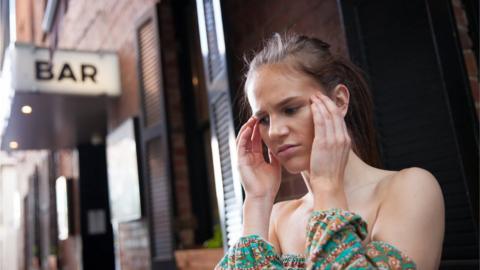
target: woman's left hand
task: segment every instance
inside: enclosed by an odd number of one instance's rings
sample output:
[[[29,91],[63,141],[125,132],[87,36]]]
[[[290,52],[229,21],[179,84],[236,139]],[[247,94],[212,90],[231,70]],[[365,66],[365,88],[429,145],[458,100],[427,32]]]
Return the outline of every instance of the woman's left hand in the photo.
[[[343,193],[343,181],[345,169],[351,145],[351,140],[341,111],[331,99],[321,93],[319,93],[311,97],[312,102],[311,107],[314,125],[314,137],[310,160],[310,182],[314,193],[322,193],[321,197],[327,193],[335,193],[339,192]]]

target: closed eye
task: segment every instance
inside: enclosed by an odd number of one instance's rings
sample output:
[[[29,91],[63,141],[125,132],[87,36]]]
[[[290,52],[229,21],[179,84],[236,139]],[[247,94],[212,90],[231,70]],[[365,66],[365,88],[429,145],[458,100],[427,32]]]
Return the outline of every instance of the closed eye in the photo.
[[[302,106],[298,106],[296,107],[288,107],[284,109],[283,108],[283,113],[288,116],[294,115],[300,108]],[[269,118],[268,116],[264,116],[259,118],[259,123],[262,125],[269,125]]]
[[[268,125],[269,123],[269,118],[268,116],[264,116],[259,118],[259,123],[262,125]]]
[[[287,115],[292,115],[296,113],[300,107],[288,107],[284,109],[284,113]]]

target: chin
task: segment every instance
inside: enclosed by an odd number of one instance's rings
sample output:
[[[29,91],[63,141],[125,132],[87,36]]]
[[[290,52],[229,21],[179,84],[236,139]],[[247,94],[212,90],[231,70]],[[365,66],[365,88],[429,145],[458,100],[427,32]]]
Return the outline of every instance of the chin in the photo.
[[[283,166],[289,173],[294,174],[298,174],[304,171],[309,169],[309,160],[304,158],[296,157],[294,157],[285,162],[282,163]]]

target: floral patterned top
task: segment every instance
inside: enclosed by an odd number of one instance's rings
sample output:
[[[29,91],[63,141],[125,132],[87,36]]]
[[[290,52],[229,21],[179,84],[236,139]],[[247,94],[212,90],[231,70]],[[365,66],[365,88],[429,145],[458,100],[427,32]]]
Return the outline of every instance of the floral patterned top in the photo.
[[[415,263],[404,254],[393,246],[385,242],[375,241],[363,246],[361,241],[367,236],[367,226],[360,216],[348,211],[337,209],[332,209],[324,211],[314,211],[309,219],[307,227],[307,244],[305,255],[296,255],[288,254],[279,256],[272,245],[257,235],[251,235],[240,238],[235,245],[231,247],[215,268],[220,270],[227,269],[347,269],[416,269]]]

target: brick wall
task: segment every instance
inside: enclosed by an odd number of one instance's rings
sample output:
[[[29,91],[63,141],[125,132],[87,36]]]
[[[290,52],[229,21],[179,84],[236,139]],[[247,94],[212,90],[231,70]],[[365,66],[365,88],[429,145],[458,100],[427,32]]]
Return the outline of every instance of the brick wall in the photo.
[[[318,1],[314,0],[297,1],[281,0],[267,0],[263,1],[245,0],[223,1],[227,51],[231,52],[228,59],[231,69],[230,78],[237,101],[242,93],[242,81],[244,68],[243,55],[259,48],[262,44],[263,39],[270,37],[275,32],[283,32],[288,30],[317,37],[329,43],[333,52],[344,56],[348,56],[346,40],[341,24],[339,9],[335,0]],[[291,175],[284,171],[282,182],[277,200],[281,201],[301,196],[307,191],[302,179],[299,175]],[[245,119],[239,119],[242,124]],[[238,104],[236,110],[240,110]]]
[[[480,96],[479,92],[478,71],[478,63],[475,57],[473,50],[473,44],[470,36],[469,35],[469,24],[465,10],[461,0],[452,0],[452,3],[455,17],[457,22],[457,26],[459,38],[462,46],[465,64],[468,75],[469,81],[475,104],[476,111],[478,116],[480,117]]]
[[[58,47],[60,48],[97,51],[95,50],[116,51],[119,57],[122,91],[122,95],[117,99],[109,101],[108,108],[108,129],[111,130],[117,126],[123,121],[132,116],[138,114],[139,109],[138,85],[136,67],[136,59],[134,46],[135,30],[135,20],[154,6],[155,0],[135,1],[121,0],[117,1],[113,0],[106,1],[84,0],[70,0],[68,6],[67,12],[60,23]]]
[[[41,24],[43,17],[46,4],[46,0],[31,1],[27,0],[16,0],[16,27],[17,41],[29,43],[33,43],[39,46],[45,46],[48,44],[48,40],[44,39],[42,35]]]
[[[101,1],[89,0],[85,1],[71,0],[68,9],[61,24],[58,47],[85,50],[98,50],[115,51],[119,54],[122,91],[122,95],[116,100],[111,100],[108,107],[109,113],[109,129],[113,128],[126,119],[139,113],[139,104],[136,58],[134,45],[135,37],[135,24],[136,20],[155,5],[155,0],[138,1],[120,0]],[[180,92],[175,35],[169,1],[162,1],[162,7],[160,12],[161,40],[163,63],[164,89],[166,93],[167,108],[170,125],[170,129],[174,184],[176,199],[177,216],[179,220],[192,220],[192,215],[189,191],[189,183],[188,166],[186,156],[181,97]],[[179,233],[187,246],[192,233],[186,229]]]
[[[174,21],[171,5],[171,1],[162,1],[159,17],[161,30],[161,42],[163,57],[163,61],[164,85],[167,92],[168,114],[170,122],[171,149],[172,153],[173,171],[175,182],[176,202],[177,216],[176,225],[181,247],[191,247],[194,243],[194,232],[195,220],[192,214],[189,179],[187,153],[185,139],[185,133],[183,117],[183,105],[181,97],[179,66],[177,55],[177,41],[175,35]]]
[[[66,12],[62,15],[58,27],[58,48],[67,49],[97,51],[115,51],[119,57],[122,93],[120,97],[108,101],[108,130],[112,130],[128,118],[139,114],[139,103],[136,56],[135,51],[135,22],[147,11],[153,8],[159,0],[145,0],[141,1],[119,0],[98,1],[94,0],[62,0],[60,10],[66,7]],[[162,1],[162,7],[160,16],[162,29],[161,44],[163,48],[164,82],[168,105],[168,114],[171,125],[170,131],[174,181],[176,197],[177,217],[181,224],[193,224],[189,187],[189,180],[185,141],[177,59],[177,50],[172,18],[169,1]],[[51,42],[51,37],[43,38],[41,27],[46,0],[31,1],[27,0],[17,0],[17,33],[18,41],[33,43],[38,46],[48,46]],[[182,226],[186,228],[179,232],[184,246],[189,246],[193,238],[192,226]]]

